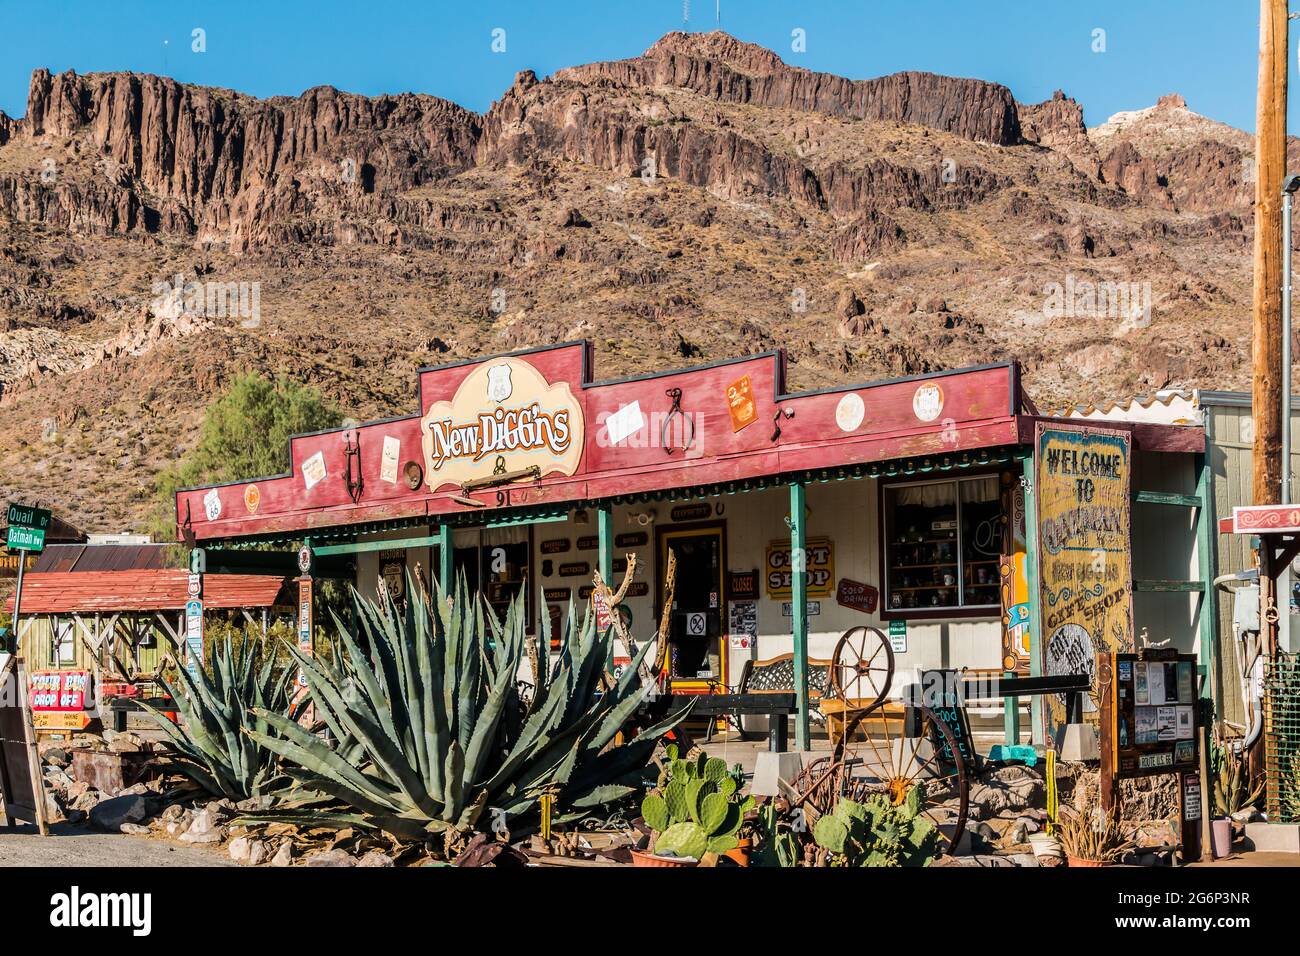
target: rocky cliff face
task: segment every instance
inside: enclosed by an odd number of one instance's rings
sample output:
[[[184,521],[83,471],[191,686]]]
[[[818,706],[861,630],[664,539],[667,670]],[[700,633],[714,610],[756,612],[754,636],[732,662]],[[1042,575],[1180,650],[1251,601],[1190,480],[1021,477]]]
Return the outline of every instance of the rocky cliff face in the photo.
[[[477,117],[452,103],[428,96],[408,94],[371,99],[321,87],[295,97],[261,101],[228,91],[185,86],[165,77],[130,74],[56,75],[40,69],[33,74],[26,116],[17,124],[19,135],[33,143],[75,138],[92,152],[108,184],[87,192],[58,192],[58,166],[42,181],[55,196],[40,196],[39,184],[18,185],[12,176],[0,181],[0,208],[22,221],[86,222],[107,233],[135,229],[191,230],[244,247],[257,238],[273,240],[286,238],[271,222],[309,213],[319,204],[329,216],[358,196],[405,191],[461,170],[470,164],[479,130]],[[310,167],[318,160],[332,167],[324,175]],[[317,176],[338,185],[333,190],[313,181]]]
[[[1175,96],[1088,130],[1079,104],[1059,92],[1043,104],[1019,104],[998,84],[914,72],[860,81],[793,68],[771,52],[723,34],[672,34],[631,60],[571,67],[544,79],[525,71],[482,116],[428,95],[361,97],[324,87],[268,100],[136,74],[33,74],[26,116],[0,122],[0,494],[27,488],[57,468],[61,507],[83,526],[133,527],[149,509],[149,482],[193,441],[205,403],[242,369],[287,375],[316,386],[356,418],[410,412],[414,367],[579,337],[594,339],[602,378],[784,347],[793,387],[816,387],[1017,357],[1040,405],[1113,398],[1173,385],[1244,386],[1249,340],[1250,136],[1197,115]],[[191,289],[211,293],[256,286],[257,314],[157,305]],[[1095,292],[1121,287],[1151,300],[1147,318],[1112,314]],[[1064,316],[1047,308],[1052,288],[1093,289]]]
[[[997,84],[910,71],[872,80],[857,81],[785,65],[776,54],[721,33],[697,34],[669,33],[637,59],[593,64],[560,71],[555,79],[588,84],[602,78],[629,87],[676,87],[721,102],[822,113],[851,119],[908,123],[939,129],[969,139],[1009,146],[1019,140],[1016,106],[1009,90]]]

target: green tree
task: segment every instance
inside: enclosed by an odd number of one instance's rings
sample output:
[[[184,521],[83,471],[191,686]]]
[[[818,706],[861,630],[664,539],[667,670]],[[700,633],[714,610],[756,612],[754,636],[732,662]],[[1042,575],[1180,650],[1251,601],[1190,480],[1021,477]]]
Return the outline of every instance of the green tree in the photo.
[[[288,445],[291,435],[335,427],[342,422],[342,413],[324,401],[317,391],[284,379],[271,380],[250,372],[235,379],[227,392],[208,406],[197,445],[183,461],[159,475],[155,486],[158,505],[149,530],[160,540],[172,540],[175,535],[175,494],[180,488],[284,473],[289,466]]]

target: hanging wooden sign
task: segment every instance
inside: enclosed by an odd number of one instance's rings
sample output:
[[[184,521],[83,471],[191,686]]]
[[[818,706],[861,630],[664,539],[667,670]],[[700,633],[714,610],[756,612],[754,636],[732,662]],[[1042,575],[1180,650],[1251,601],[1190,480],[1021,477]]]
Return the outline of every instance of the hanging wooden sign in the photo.
[[[573,577],[586,576],[590,574],[590,564],[587,562],[570,562],[559,565],[558,571],[559,577]]]
[[[576,544],[577,550],[593,550],[599,547],[599,537],[595,535],[585,535],[578,537]]]
[[[636,531],[634,532],[627,532],[616,535],[615,540],[615,546],[620,549],[641,547],[648,543],[648,536],[646,532],[642,531]]]
[[[553,588],[544,588],[544,599],[548,602],[562,602],[570,600],[571,589],[567,587],[557,587]]]
[[[568,538],[554,539],[542,540],[540,547],[541,554],[556,554],[565,553],[570,550],[570,542]]]

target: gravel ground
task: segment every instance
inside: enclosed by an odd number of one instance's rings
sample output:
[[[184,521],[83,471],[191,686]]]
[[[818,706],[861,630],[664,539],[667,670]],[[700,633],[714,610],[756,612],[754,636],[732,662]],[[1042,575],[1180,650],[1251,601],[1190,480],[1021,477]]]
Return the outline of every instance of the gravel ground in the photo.
[[[178,845],[160,839],[123,834],[108,834],[62,823],[51,827],[50,836],[41,839],[33,825],[20,825],[12,830],[0,823],[0,866],[124,866],[155,867],[234,866],[225,854],[194,847]]]

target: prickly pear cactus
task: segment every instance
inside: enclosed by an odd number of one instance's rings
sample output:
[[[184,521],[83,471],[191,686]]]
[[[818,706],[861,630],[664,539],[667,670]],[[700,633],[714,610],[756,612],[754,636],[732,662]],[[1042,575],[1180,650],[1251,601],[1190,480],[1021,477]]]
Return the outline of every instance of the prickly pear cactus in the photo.
[[[659,854],[668,854],[699,859],[708,851],[708,835],[696,824],[691,822],[675,823],[661,834],[655,845],[655,852]]]
[[[647,826],[658,832],[664,832],[671,824],[671,818],[665,798],[659,794],[651,793],[644,798],[641,809],[643,818]]]
[[[938,853],[939,832],[933,823],[920,814],[924,801],[924,788],[918,785],[910,791],[901,805],[895,806],[882,796],[875,796],[863,803],[845,799],[839,800],[832,813],[819,818],[813,829],[814,841],[832,854],[832,865],[874,867],[927,866]]]

